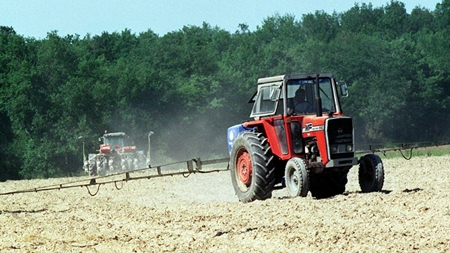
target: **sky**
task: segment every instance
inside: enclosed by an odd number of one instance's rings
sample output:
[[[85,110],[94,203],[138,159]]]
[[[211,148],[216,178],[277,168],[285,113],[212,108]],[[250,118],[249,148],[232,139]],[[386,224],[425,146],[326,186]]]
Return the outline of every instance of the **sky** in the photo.
[[[386,6],[391,0],[354,1],[340,0],[279,0],[275,1],[265,0],[137,0],[0,0],[0,26],[12,27],[17,34],[38,39],[44,39],[49,31],[57,31],[59,36],[73,35],[77,34],[83,37],[87,35],[99,35],[103,32],[113,33],[129,29],[136,34],[150,30],[161,36],[169,32],[177,31],[186,26],[201,26],[203,22],[226,30],[232,33],[239,29],[238,24],[248,24],[250,31],[256,30],[257,26],[261,26],[264,19],[277,14],[281,15],[290,14],[295,16],[297,20],[301,20],[302,15],[321,10],[331,14],[335,11],[338,13],[347,11],[357,3],[372,3],[373,7],[379,7]],[[404,3],[408,14],[417,6],[432,10],[434,10],[437,3],[442,3],[442,0],[400,0]]]

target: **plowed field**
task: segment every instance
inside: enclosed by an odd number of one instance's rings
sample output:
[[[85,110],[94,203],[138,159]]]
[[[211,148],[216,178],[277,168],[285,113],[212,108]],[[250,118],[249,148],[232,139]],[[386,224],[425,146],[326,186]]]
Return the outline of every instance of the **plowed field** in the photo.
[[[238,202],[231,185],[229,172],[190,175],[187,179],[179,176],[131,181],[124,184],[120,191],[112,184],[103,185],[96,196],[91,197],[85,188],[78,188],[0,196],[0,252],[450,252],[450,156],[437,157],[414,157],[408,161],[400,158],[383,160],[386,172],[384,192],[360,194],[357,178],[357,166],[351,170],[345,194],[327,199],[316,200],[309,196],[305,198],[288,198],[285,190],[275,191],[272,199],[245,204]],[[57,184],[84,178],[59,178],[47,180],[9,181],[0,184],[0,193]]]

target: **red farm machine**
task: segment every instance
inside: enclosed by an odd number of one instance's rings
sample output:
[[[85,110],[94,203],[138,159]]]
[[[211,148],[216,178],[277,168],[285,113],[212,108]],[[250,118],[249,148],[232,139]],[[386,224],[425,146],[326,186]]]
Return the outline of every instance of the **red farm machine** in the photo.
[[[106,133],[98,140],[102,142],[99,147],[98,153],[94,154],[89,154],[87,160],[85,154],[83,154],[84,158],[84,168],[85,172],[92,176],[101,175],[125,171],[130,171],[145,168],[149,162],[149,158],[145,156],[143,151],[136,150],[136,146],[131,146],[127,144],[127,136],[124,132]]]
[[[374,154],[367,154],[358,159],[355,155],[352,118],[344,116],[340,102],[341,97],[347,96],[347,86],[343,83],[338,83],[331,73],[283,75],[259,79],[257,90],[249,102],[254,103],[250,117],[254,119],[228,128],[228,147],[230,155],[230,167],[232,183],[239,200],[245,202],[270,198],[274,189],[286,187],[291,196],[307,196],[309,191],[314,198],[327,198],[344,192],[347,181],[347,174],[352,167],[359,164],[359,182],[362,192],[381,191],[384,180],[384,169],[380,157]]]

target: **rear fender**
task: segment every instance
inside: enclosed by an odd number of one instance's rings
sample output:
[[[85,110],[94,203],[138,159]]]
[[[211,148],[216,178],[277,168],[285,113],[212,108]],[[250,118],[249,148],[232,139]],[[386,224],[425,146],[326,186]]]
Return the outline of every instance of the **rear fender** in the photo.
[[[229,154],[231,154],[232,147],[235,140],[239,134],[240,133],[244,131],[253,130],[254,130],[254,127],[247,127],[243,125],[245,124],[239,124],[228,128],[227,132],[228,148]]]
[[[285,144],[287,151],[288,149],[287,138],[285,129],[286,125],[285,119],[281,116],[276,117],[269,117],[254,121],[244,123],[244,126],[248,129],[258,129],[258,131],[264,134],[268,141],[271,148],[271,152],[276,156],[283,159],[290,153],[288,151],[287,154],[283,154],[282,150],[281,145]]]

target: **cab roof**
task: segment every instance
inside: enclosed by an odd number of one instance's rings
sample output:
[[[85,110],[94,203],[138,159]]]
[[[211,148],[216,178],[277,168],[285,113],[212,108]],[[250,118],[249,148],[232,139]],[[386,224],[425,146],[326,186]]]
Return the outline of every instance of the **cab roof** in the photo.
[[[127,135],[123,132],[117,132],[113,133],[108,133],[104,134],[104,137],[112,137],[123,136]]]
[[[270,77],[260,78],[258,80],[258,84],[261,84],[274,82],[286,80],[291,79],[308,79],[315,78],[317,74],[320,76],[318,77],[328,77],[332,78],[333,77],[332,73],[323,72],[325,73],[315,73],[303,74],[283,75],[274,76]]]

